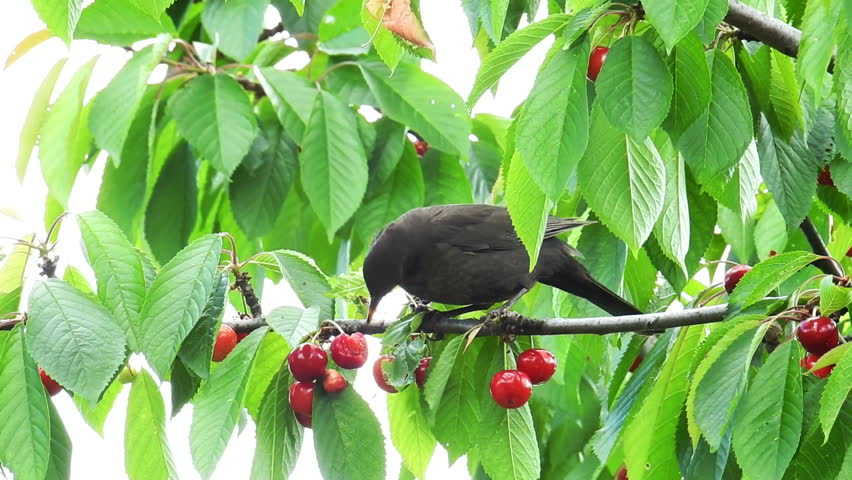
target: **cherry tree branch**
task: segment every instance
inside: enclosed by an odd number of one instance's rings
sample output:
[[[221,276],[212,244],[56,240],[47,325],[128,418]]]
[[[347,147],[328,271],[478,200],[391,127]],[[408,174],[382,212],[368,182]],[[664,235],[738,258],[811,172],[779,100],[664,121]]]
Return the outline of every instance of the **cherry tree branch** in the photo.
[[[791,57],[797,57],[802,36],[802,32],[794,27],[783,22],[737,0],[728,0],[728,11],[725,17],[724,21],[765,44]],[[828,67],[828,72],[833,72],[834,61],[832,60]]]
[[[484,323],[478,335],[499,336],[507,334],[520,335],[604,334],[627,332],[645,332],[685,326],[720,322],[724,319],[727,305],[716,305],[707,307],[677,311],[613,317],[565,318],[531,319],[511,312],[498,318],[494,315],[486,315],[479,320],[450,318],[439,315],[426,315],[419,330],[425,333],[463,334],[478,324]],[[396,319],[390,320],[378,320],[368,323],[363,320],[334,320],[347,333],[361,332],[367,334],[382,334]],[[266,325],[262,317],[230,321],[229,323],[237,332],[247,332]]]
[[[826,257],[831,256],[811,219],[806,217],[799,226],[815,254]],[[825,273],[838,277],[843,277],[844,275],[837,263],[824,259],[819,259],[812,264]]]

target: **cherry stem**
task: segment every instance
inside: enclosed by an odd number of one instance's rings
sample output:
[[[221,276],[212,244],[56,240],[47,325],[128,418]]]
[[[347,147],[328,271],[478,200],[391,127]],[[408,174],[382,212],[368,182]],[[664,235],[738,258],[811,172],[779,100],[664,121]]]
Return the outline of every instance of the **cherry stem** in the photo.
[[[224,232],[220,234],[221,236],[228,239],[231,244],[232,250],[229,251],[224,249],[221,251],[226,252],[230,255],[231,259],[231,263],[230,264],[236,274],[239,270],[237,251],[237,246],[236,242],[234,238],[229,232]]]
[[[336,327],[340,334],[345,334],[345,331],[341,328],[339,324],[334,321],[330,319],[328,319],[323,321],[323,324],[328,323],[332,324],[335,328]]]

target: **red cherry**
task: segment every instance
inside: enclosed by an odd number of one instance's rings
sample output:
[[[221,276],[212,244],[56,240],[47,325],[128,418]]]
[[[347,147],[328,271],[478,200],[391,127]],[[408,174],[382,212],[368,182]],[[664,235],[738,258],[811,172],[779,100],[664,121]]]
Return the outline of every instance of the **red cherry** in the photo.
[[[588,66],[587,77],[594,82],[598,76],[604,63],[609,50],[609,48],[600,46],[594,48],[590,56]]]
[[[839,344],[839,335],[835,322],[829,318],[825,317],[818,317],[805,320],[799,324],[797,330],[797,336],[804,349],[812,354],[821,355],[827,352]]]
[[[429,149],[428,143],[424,140],[418,140],[414,142],[414,144],[417,155],[422,157]]]
[[[752,269],[752,267],[748,265],[736,265],[726,272],[724,282],[724,287],[727,293],[731,293],[740,281],[742,277]]]
[[[381,355],[375,362],[373,366],[373,374],[376,384],[383,390],[389,393],[396,393],[398,390],[393,386],[388,383],[387,378],[382,369],[382,364],[387,363],[391,363],[395,357],[390,355]]]
[[[632,363],[629,369],[630,372],[634,372],[637,368],[638,369],[642,362],[643,361],[643,357],[639,356],[637,356]]]
[[[532,384],[528,375],[522,371],[516,370],[504,370],[495,374],[490,383],[490,393],[495,402],[502,407],[508,409],[518,408],[526,404],[531,395]]]
[[[365,364],[368,356],[368,349],[366,339],[362,333],[356,332],[350,336],[344,333],[335,337],[331,343],[330,350],[332,360],[340,367],[346,369],[355,369],[359,368]]]
[[[846,252],[846,256],[848,257],[852,257],[852,247],[850,247],[850,249]]]
[[[331,393],[340,393],[347,387],[347,380],[339,371],[332,369],[328,369],[323,380],[323,387],[326,392]]]
[[[770,250],[768,257],[773,257],[777,255],[777,251],[775,250]]]
[[[419,365],[415,371],[415,382],[420,389],[424,388],[429,366],[431,362],[431,357],[426,357],[420,360]]]
[[[212,358],[213,362],[221,362],[226,358],[235,347],[238,342],[237,334],[230,325],[221,324],[215,341]]]
[[[40,367],[38,369],[40,377],[44,387],[49,395],[52,397],[59,393],[63,388],[63,387],[54,380]]]
[[[325,374],[327,363],[327,356],[324,350],[318,345],[309,343],[300,345],[289,354],[288,359],[289,368],[293,376],[298,380],[304,382],[310,382],[314,380],[322,378]]]
[[[236,334],[238,343],[240,342],[250,334],[252,332],[237,332]]]
[[[288,398],[290,406],[295,412],[310,416],[312,412],[313,394],[314,384],[309,382],[297,382],[291,385]]]
[[[812,354],[807,355],[801,360],[800,364],[807,372],[811,369],[821,357],[818,355]],[[821,379],[826,377],[830,374],[833,369],[835,365],[830,365],[814,371],[812,373],[816,376]]]
[[[629,478],[627,472],[626,467],[622,466],[617,473],[615,479],[618,480],[629,480]]]
[[[834,187],[835,185],[831,176],[829,167],[825,167],[819,174],[817,181],[819,185]]]
[[[529,349],[520,354],[517,360],[518,369],[528,375],[533,385],[538,385],[542,384],[551,378],[557,369],[557,361],[550,351],[543,349]]]
[[[312,415],[308,415],[296,412],[294,411],[297,422],[301,425],[306,428],[312,428]]]

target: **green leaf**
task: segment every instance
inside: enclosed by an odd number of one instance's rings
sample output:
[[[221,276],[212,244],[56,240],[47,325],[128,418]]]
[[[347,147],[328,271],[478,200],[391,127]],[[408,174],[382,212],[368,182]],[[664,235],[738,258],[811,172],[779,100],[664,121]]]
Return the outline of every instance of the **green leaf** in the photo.
[[[365,61],[358,64],[384,115],[413,129],[433,147],[448,153],[461,155],[466,153],[470,144],[468,138],[470,131],[469,115],[461,97],[445,83],[426,73],[413,64],[401,63],[392,74],[382,63]]]
[[[439,205],[469,203],[473,203],[472,188],[464,167],[459,157],[447,154],[433,149],[426,153],[420,160],[424,179],[425,194],[424,205]]]
[[[703,16],[708,4],[708,0],[644,0],[643,6],[647,15],[655,29],[665,43],[668,50],[672,50],[678,42],[696,26]]]
[[[388,396],[387,401],[391,440],[399,452],[407,469],[418,478],[426,478],[426,470],[432,457],[436,444],[436,440],[431,432],[422,408],[420,391],[416,388],[409,387],[394,395]]]
[[[352,216],[358,208],[366,191],[368,180],[368,172],[367,161],[363,146],[358,136],[356,119],[349,108],[328,92],[322,91],[316,98],[303,140],[303,148],[299,155],[301,182],[313,210],[326,228],[329,243],[333,239],[334,235]]]
[[[837,49],[835,61],[836,67],[833,80],[834,86],[833,90],[837,98],[837,113],[836,117],[838,137],[843,138],[845,145],[852,145],[852,33],[847,29],[840,28],[837,43]],[[847,7],[847,17],[850,17],[849,10]]]
[[[122,151],[136,113],[141,104],[149,76],[166,52],[171,40],[170,35],[160,35],[155,43],[135,54],[110,82],[93,100],[89,118],[89,126],[97,144],[109,153],[116,166],[120,165]]]
[[[48,399],[35,364],[28,351],[23,331],[19,326],[10,331],[0,331],[0,418],[4,418],[0,425],[0,458],[5,466],[15,472],[16,476],[25,479],[42,479],[47,471],[51,448],[50,427]]]
[[[529,260],[528,269],[532,270],[536,264],[539,252],[544,236],[546,223],[548,215],[548,198],[535,182],[525,164],[520,157],[520,153],[516,151],[508,167],[508,174],[506,180],[506,203],[514,229],[525,247]]]
[[[29,247],[23,244],[16,244],[8,254],[0,266],[0,292],[10,292],[18,288],[23,286],[26,269],[31,253],[35,253]],[[32,242],[35,239],[33,234],[23,235],[21,240],[28,243]]]
[[[336,394],[329,394],[320,389],[315,389],[313,411],[323,413],[313,416],[314,446],[320,471],[325,479],[345,478],[349,480],[381,480],[385,478],[386,467],[385,462],[384,440],[377,418],[366,402],[351,388],[346,388],[343,392]]]
[[[726,0],[709,0],[707,7],[697,25],[695,29],[698,34],[700,40],[704,43],[711,43],[714,39],[717,33],[717,28],[728,12],[728,4]]]
[[[99,401],[94,406],[83,397],[75,395],[73,399],[81,415],[88,425],[94,430],[103,438],[104,433],[103,428],[106,420],[119,394],[122,392],[123,384],[118,381],[113,381],[109,386]]]
[[[596,103],[601,105],[603,111],[612,124],[622,130],[628,132],[636,141],[641,141],[666,118],[673,92],[672,77],[666,65],[655,48],[643,37],[627,36],[616,41],[609,52],[605,63],[595,84],[597,94]]]
[[[777,479],[782,477],[796,451],[802,427],[802,385],[800,375],[798,348],[791,342],[784,342],[772,353],[754,377],[733,424],[733,445],[737,460],[746,478],[765,479]]]
[[[214,288],[217,279],[216,272],[222,247],[222,238],[217,235],[206,235],[195,241],[180,252],[161,269],[150,288],[139,316],[138,328],[140,344],[148,362],[161,378],[165,377],[168,369],[177,354],[180,345],[192,329],[202,314],[202,309]]]
[[[720,228],[723,239],[732,246],[732,252],[742,263],[749,263],[754,253],[755,247],[755,238],[754,234],[755,222],[752,214],[742,218],[733,211],[720,204],[718,210],[718,224]]]
[[[287,370],[286,358],[292,349],[280,335],[265,335],[257,352],[248,381],[245,405],[249,413],[257,422],[261,419],[259,411],[268,389],[276,373],[281,369]]]
[[[565,25],[571,20],[572,16],[564,14],[555,14],[529,25],[522,29],[515,31],[502,42],[484,59],[475,79],[467,104],[472,108],[486,91],[493,87],[508,69],[513,66],[516,62],[546,37]]]
[[[847,400],[849,393],[852,388],[852,348],[846,348],[845,352],[836,365],[827,379],[825,388],[820,399],[819,421],[826,441],[828,441],[831,432],[841,410]]]
[[[94,271],[97,281],[99,298],[103,305],[112,312],[114,320],[123,331],[131,350],[137,350],[137,339],[132,327],[135,323],[144,301],[146,288],[141,259],[138,253],[116,224],[101,212],[93,211],[76,216],[88,260]]]
[[[373,124],[376,131],[376,138],[372,150],[368,156],[369,174],[368,196],[370,195],[392,175],[403,153],[405,145],[408,141],[406,137],[406,130],[405,126],[386,117],[382,117]]]
[[[165,421],[165,409],[159,386],[146,370],[141,370],[135,378],[129,395],[127,420],[125,430],[125,466],[129,479],[162,479],[177,478],[177,471],[168,444]]]
[[[576,12],[565,25],[563,30],[562,37],[565,42],[563,46],[564,50],[570,48],[576,40],[588,30],[598,17],[602,13],[609,7],[605,4],[601,4],[596,6],[591,6],[583,8]]]
[[[320,311],[319,306],[315,305],[303,310],[296,307],[283,306],[273,309],[267,316],[266,320],[273,330],[286,340],[290,348],[295,348],[305,336],[319,328],[319,318]]]
[[[804,118],[800,98],[800,88],[796,79],[792,59],[773,49],[770,53],[771,70],[769,88],[769,99],[775,114],[778,128],[782,137],[789,141],[795,132],[804,127]]]
[[[237,2],[232,2],[224,0],[212,0],[206,3],[201,19],[205,29],[214,41],[214,45],[225,54],[236,60],[242,60],[253,52],[263,28],[264,13],[269,4],[269,0],[245,0]]]
[[[669,329],[654,345],[649,353],[645,356],[638,369],[633,372],[616,399],[601,427],[595,433],[590,441],[596,455],[601,459],[609,459],[614,447],[621,436],[624,425],[634,416],[634,411],[639,409],[637,399],[645,398],[652,385],[651,381],[665,357],[666,351],[672,336]]]
[[[257,427],[257,444],[252,465],[251,478],[256,479],[281,480],[285,479],[292,473],[301,448],[302,440],[302,429],[298,424],[289,406],[288,393],[291,378],[286,364],[282,364],[281,367],[272,379],[259,407],[259,411],[256,421]],[[274,335],[267,338],[276,338]]]
[[[538,479],[541,467],[537,441],[529,405],[514,409],[505,409],[490,399],[484,399],[481,405],[481,420],[477,444],[480,449],[480,460],[486,473],[494,480],[529,480]],[[490,365],[489,373],[501,369],[494,365]]]
[[[273,106],[286,134],[298,143],[302,144],[303,137],[309,121],[318,90],[304,79],[294,73],[277,70],[271,67],[265,68],[255,68],[254,72],[261,83]]]
[[[822,90],[827,69],[832,56],[835,41],[837,37],[836,28],[842,17],[837,11],[836,3],[831,0],[812,0],[806,3],[801,27],[802,36],[797,57],[796,67],[797,75],[803,84],[811,88],[814,93],[813,101],[817,105],[821,104],[822,98]]]
[[[615,128],[607,119],[599,106],[592,110],[592,123],[589,146],[578,168],[578,183],[585,199],[607,227],[632,249],[637,249],[649,236],[661,212],[665,194],[665,166],[651,140],[637,141]],[[606,184],[608,188],[599,188]]]
[[[137,0],[111,0],[93,3],[83,10],[75,34],[75,38],[95,40],[100,43],[124,46],[129,46],[138,41],[155,37],[159,34],[164,33],[176,35],[177,33],[170,17],[164,12],[154,16],[139,5]]]
[[[820,283],[820,314],[824,316],[829,315],[846,307],[852,302],[852,288],[839,286],[835,285],[831,277],[827,276],[822,279]]]
[[[810,209],[814,192],[816,188],[816,182],[802,182],[803,178],[817,178],[819,167],[812,153],[808,148],[802,133],[798,130],[789,142],[773,134],[766,118],[762,116],[758,141],[762,176],[770,192],[773,196],[786,221],[788,231],[797,228]]]
[[[332,289],[326,277],[316,266],[312,260],[299,252],[282,250],[278,250],[273,252],[283,275],[302,303],[305,308],[315,306],[319,307],[319,320],[334,319],[334,300],[324,295]]]
[[[754,230],[754,244],[759,258],[763,259],[768,258],[771,251],[782,252],[784,251],[788,242],[787,228],[783,216],[774,201],[770,199],[762,215],[755,225]]]
[[[430,368],[424,394],[430,405],[429,418],[433,425],[432,431],[436,438],[447,451],[451,462],[453,462],[476,446],[479,429],[480,415],[480,392],[477,387],[483,377],[477,373],[477,363],[484,341],[474,341],[467,349],[463,348],[467,338],[458,336],[451,341]]]
[[[752,120],[746,93],[739,76],[733,64],[721,51],[715,49],[705,54],[710,71],[712,96],[708,107],[683,133],[679,140],[678,146],[691,170],[701,184],[714,182],[716,176],[725,172],[739,161],[752,139]]]
[[[6,293],[0,293],[0,318],[9,313],[18,311],[21,297],[22,287],[18,287],[11,291]]]
[[[361,55],[366,53],[370,50],[371,33],[363,28],[360,14],[362,7],[362,2],[338,2],[331,8],[327,10],[325,20],[320,22],[318,29],[318,46],[320,50],[331,55]]]
[[[502,35],[504,30],[504,26],[510,1],[508,0],[489,0],[491,21],[489,30],[486,25],[485,27],[493,41],[497,45],[501,44]]]
[[[817,259],[817,255],[807,252],[795,251],[780,254],[769,258],[755,265],[753,269],[744,276],[730,296],[728,311],[729,315],[757,302],[767,295],[784,281]]]
[[[710,72],[705,57],[703,45],[694,34],[687,34],[675,47],[667,59],[667,63],[673,78],[673,96],[670,110],[666,119],[664,126],[676,141],[701,115],[710,104],[712,96],[712,88]],[[719,77],[721,72],[716,72]]]
[[[113,162],[106,162],[97,201],[97,208],[115,221],[129,238],[134,241],[138,238],[141,228],[140,215],[144,207],[149,179],[148,175],[149,157],[153,163],[155,153],[153,144],[154,132],[151,127],[156,118],[160,101],[168,96],[181,80],[179,79],[167,84],[161,92],[160,85],[153,85],[148,87],[130,127],[122,149],[123,162],[120,168]],[[153,188],[156,177],[152,174],[149,182]]]
[[[196,181],[196,160],[189,145],[183,141],[172,153],[160,174],[149,200],[145,214],[145,235],[152,252],[159,262],[164,263],[170,260],[186,245],[196,223],[198,188]]]
[[[257,139],[265,137],[267,142],[265,150],[259,151],[257,140],[245,160],[235,171],[228,187],[231,207],[235,218],[244,232],[251,237],[259,237],[269,232],[281,211],[281,207],[297,175],[298,161],[295,152],[285,138],[284,132],[280,125],[267,129],[262,129]],[[256,156],[261,164],[253,170],[246,166],[246,161]]]
[[[368,246],[379,230],[409,210],[423,206],[424,202],[424,182],[419,159],[412,145],[407,145],[393,175],[389,178],[373,192],[373,196],[364,202],[354,217],[353,230],[364,246]]]
[[[19,149],[16,164],[16,171],[19,182],[23,182],[27,167],[42,126],[48,112],[49,101],[57,80],[68,58],[63,58],[56,62],[49,72],[45,76],[32,99],[30,108],[24,121],[19,140]]]
[[[229,177],[248,152],[258,131],[256,120],[248,97],[237,81],[225,74],[199,76],[191,81],[173,96],[170,107],[179,131],[217,170]]]
[[[214,287],[197,322],[181,345],[178,354],[183,364],[197,376],[206,380],[209,376],[213,348],[225,306],[225,298],[230,286],[228,273],[224,271],[218,273],[214,281]]]
[[[76,72],[63,91],[49,109],[40,133],[39,148],[39,156],[42,174],[48,187],[49,194],[58,201],[62,208],[66,208],[73,184],[78,172],[89,150],[91,136],[87,127],[87,109],[83,106],[84,96],[89,80],[98,57],[94,57]]]
[[[638,480],[645,478],[670,478],[680,475],[677,457],[675,438],[678,424],[687,394],[689,383],[688,376],[696,348],[703,334],[701,326],[685,327],[679,331],[678,337],[652,389],[631,421],[626,425],[624,435],[625,460],[629,471]]]
[[[689,249],[690,239],[689,205],[687,200],[686,181],[686,170],[683,157],[673,150],[670,143],[666,143],[667,151],[660,155],[665,165],[665,197],[661,214],[654,228],[654,234],[665,255],[680,265],[684,265],[684,260]]]
[[[202,379],[189,370],[177,356],[172,365],[170,375],[172,418],[177,415],[186,404],[191,401],[196,394],[200,386]]]
[[[589,41],[584,41],[565,51],[557,44],[539,73],[521,114],[516,131],[516,147],[531,176],[542,190],[552,199],[558,199],[575,171],[589,139],[589,115],[586,76],[589,53]]]
[[[68,0],[64,1],[44,0],[33,0],[33,7],[39,15],[41,19],[52,33],[63,40],[66,44],[70,44],[79,20],[81,13],[83,0]]]
[[[29,315],[27,325],[27,338],[33,358],[50,376],[67,389],[85,398],[92,403],[96,403],[125,359],[126,344],[124,334],[107,311],[84,294],[59,279],[47,279],[34,287],[29,299]]]
[[[45,480],[60,480],[70,478],[70,469],[72,448],[70,438],[61,418],[52,402],[48,402],[48,406],[50,417],[50,456],[47,471],[45,475]]]
[[[700,430],[713,452],[718,449],[726,432],[736,418],[734,414],[745,391],[748,378],[748,369],[753,355],[766,328],[754,328],[756,323],[747,318],[741,322],[742,327],[733,329],[711,348],[704,360],[697,366],[690,389],[687,405],[687,415],[694,420],[694,431]],[[692,436],[694,445],[698,439],[697,434]]]
[[[190,446],[194,465],[203,478],[210,478],[231,436],[243,409],[249,375],[262,339],[268,330],[264,327],[255,331],[238,343],[236,347],[212,373],[208,382],[204,383],[195,398],[193,416],[190,432]]]

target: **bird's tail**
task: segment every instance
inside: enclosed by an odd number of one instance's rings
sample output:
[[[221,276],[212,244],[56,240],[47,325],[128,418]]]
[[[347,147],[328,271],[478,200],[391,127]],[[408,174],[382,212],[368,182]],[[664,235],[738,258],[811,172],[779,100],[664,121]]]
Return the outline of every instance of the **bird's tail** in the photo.
[[[575,259],[571,256],[571,261],[558,274],[539,279],[540,282],[560,289],[569,293],[587,300],[614,316],[643,314],[638,308],[593,278],[587,270]]]

